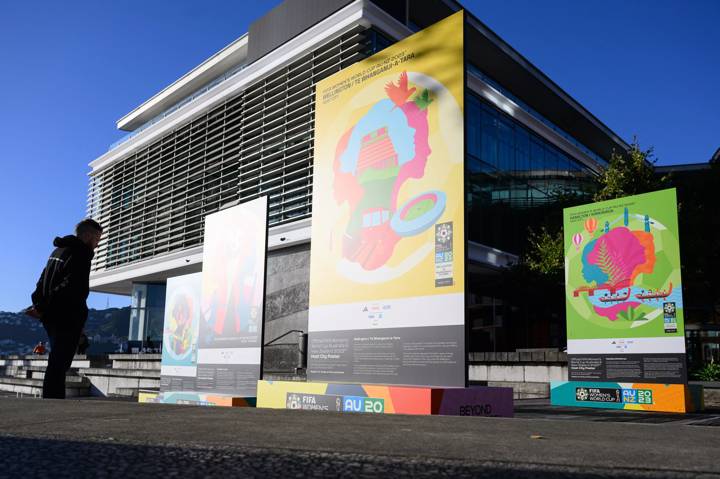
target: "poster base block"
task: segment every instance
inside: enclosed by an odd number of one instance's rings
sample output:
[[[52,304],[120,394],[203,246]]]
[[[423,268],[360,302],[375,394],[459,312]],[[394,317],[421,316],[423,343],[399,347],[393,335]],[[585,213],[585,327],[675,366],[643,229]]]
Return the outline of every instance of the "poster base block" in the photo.
[[[628,383],[572,381],[552,381],[551,386],[551,405],[562,406],[582,407],[629,410],[682,413],[702,411],[704,407],[702,386],[677,384]]]
[[[514,409],[512,388],[475,386],[467,388],[416,387],[367,384],[356,384],[259,380],[257,391],[257,407],[262,408],[310,410],[336,412],[348,412],[388,414],[443,415],[512,417]]]
[[[213,394],[190,392],[168,392],[146,391],[141,390],[138,394],[138,403],[145,403],[177,404],[182,405],[214,406],[231,407],[255,407],[256,403],[256,397],[238,397]]]

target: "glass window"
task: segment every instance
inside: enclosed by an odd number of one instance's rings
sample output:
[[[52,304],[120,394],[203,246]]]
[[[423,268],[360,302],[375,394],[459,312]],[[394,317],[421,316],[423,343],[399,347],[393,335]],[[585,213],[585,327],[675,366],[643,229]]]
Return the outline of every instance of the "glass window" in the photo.
[[[503,171],[514,171],[515,165],[513,125],[505,121],[498,121],[498,168]]]
[[[128,334],[128,340],[133,341],[151,341],[155,342],[162,341],[162,335],[164,316],[166,285],[160,284],[134,283],[133,288],[131,306],[130,322]]]
[[[549,176],[556,176],[558,169],[558,156],[555,150],[545,147],[544,150],[544,169]]]
[[[521,254],[528,227],[536,227],[542,223],[553,202],[553,193],[559,189],[569,189],[584,194],[591,193],[593,172],[503,113],[472,95],[468,95],[467,106],[467,165],[469,173],[469,236],[471,240],[517,254]]]

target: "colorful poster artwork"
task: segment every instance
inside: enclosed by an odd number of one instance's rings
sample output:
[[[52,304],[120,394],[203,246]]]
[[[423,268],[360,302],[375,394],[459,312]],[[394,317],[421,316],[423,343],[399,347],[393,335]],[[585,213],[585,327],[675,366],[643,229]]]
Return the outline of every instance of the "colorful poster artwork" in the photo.
[[[267,236],[267,197],[262,197],[207,216],[205,220],[205,237],[203,251],[203,261],[197,381],[197,390],[227,393],[242,396],[253,396],[260,373]]]
[[[675,189],[671,189],[571,208],[564,210],[567,326],[570,380],[597,380],[663,383],[686,383],[683,307],[676,198]]]
[[[201,348],[224,347],[235,347],[258,343],[261,326],[264,289],[267,203],[264,197],[208,216],[205,221],[205,237],[203,253],[202,314],[202,325]]]
[[[316,107],[309,329],[309,378],[321,380],[427,385],[464,385],[464,284],[465,234],[464,229],[463,12],[459,12],[318,83],[316,87]]]
[[[194,390],[197,365],[197,354],[200,308],[201,273],[197,273],[167,279],[165,311],[163,334],[163,345],[161,361],[161,390],[165,391],[174,390]]]

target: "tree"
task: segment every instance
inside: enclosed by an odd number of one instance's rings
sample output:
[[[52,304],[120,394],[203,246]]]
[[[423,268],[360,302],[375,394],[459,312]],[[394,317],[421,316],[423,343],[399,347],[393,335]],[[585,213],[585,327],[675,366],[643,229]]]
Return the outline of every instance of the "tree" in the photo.
[[[538,228],[528,228],[527,245],[521,261],[538,277],[547,279],[553,283],[562,282],[564,267],[563,209],[585,203],[589,201],[588,196],[579,194],[573,191],[559,189],[551,193],[552,202],[547,206],[543,225]]]
[[[623,153],[613,152],[608,166],[598,177],[596,183],[597,188],[592,200],[600,201],[643,193],[663,188],[667,185],[668,177],[657,178],[654,168],[655,160],[652,146],[643,151],[636,137],[628,151]],[[523,260],[531,270],[553,280],[564,272],[564,244],[562,223],[561,219],[544,226],[538,231],[530,230],[528,237],[528,247]],[[583,199],[566,193],[558,193],[555,207],[560,211],[565,207],[573,206],[581,203]]]
[[[548,231],[547,227],[543,226],[537,232],[530,230],[528,237],[528,249],[524,259],[525,263],[530,270],[546,277],[552,280],[561,279],[564,268],[564,246],[562,226],[553,233]]]
[[[620,153],[613,151],[608,167],[598,176],[598,189],[593,199],[597,201],[601,201],[648,192],[663,188],[667,182],[667,177],[658,178],[654,169],[655,160],[652,147],[642,151],[636,136],[628,151]]]

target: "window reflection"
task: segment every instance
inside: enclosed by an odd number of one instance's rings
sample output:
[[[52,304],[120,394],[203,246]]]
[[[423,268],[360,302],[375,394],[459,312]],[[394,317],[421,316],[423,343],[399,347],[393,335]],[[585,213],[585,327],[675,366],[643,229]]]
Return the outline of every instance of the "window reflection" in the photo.
[[[467,108],[467,160],[469,179],[469,236],[471,240],[516,254],[522,254],[528,228],[541,225],[551,210],[558,193],[577,195],[589,201],[593,188],[593,172],[520,124],[472,95],[468,95]]]

